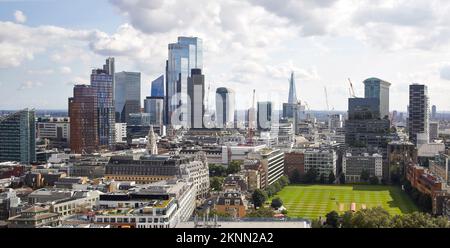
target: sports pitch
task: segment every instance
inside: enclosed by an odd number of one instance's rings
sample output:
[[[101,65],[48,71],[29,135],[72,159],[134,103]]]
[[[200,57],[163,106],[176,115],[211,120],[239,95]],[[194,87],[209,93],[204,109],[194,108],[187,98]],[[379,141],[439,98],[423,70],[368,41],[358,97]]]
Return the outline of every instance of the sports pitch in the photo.
[[[356,211],[365,208],[370,208],[380,206],[393,215],[410,213],[419,210],[411,200],[399,187],[390,186],[366,185],[347,185],[343,186],[323,185],[291,185],[286,187],[277,194],[282,200],[288,212],[288,217],[298,217],[302,218],[315,219],[322,215],[324,218],[327,213],[333,210],[342,213],[351,209],[352,203],[355,203]]]

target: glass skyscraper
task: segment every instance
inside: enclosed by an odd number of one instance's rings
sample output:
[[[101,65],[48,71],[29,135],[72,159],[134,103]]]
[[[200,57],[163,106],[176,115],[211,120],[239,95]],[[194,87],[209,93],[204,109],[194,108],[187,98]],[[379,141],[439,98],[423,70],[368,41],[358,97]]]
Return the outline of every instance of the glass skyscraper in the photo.
[[[161,76],[154,80],[151,84],[151,96],[154,97],[164,97],[164,75],[161,75]]]
[[[93,89],[95,89],[97,96],[98,130],[99,143],[100,147],[112,149],[115,142],[115,116],[113,85],[114,75],[103,69],[93,69],[91,76],[91,85]]]
[[[36,144],[35,111],[26,109],[0,118],[0,162],[9,161],[15,161],[28,164],[36,161]]]
[[[202,39],[195,37],[178,37],[178,43],[173,43],[168,45],[168,58],[166,66],[166,95],[167,99],[166,104],[166,109],[167,121],[170,122],[171,116],[174,110],[182,103],[187,103],[187,79],[191,74],[191,69],[197,68],[198,69],[203,69],[203,50]],[[178,99],[174,99],[175,93],[182,93]]]
[[[215,118],[216,124],[218,128],[233,128],[234,124],[235,110],[235,92],[229,88],[221,87],[216,89],[216,109]]]
[[[391,84],[390,83],[377,78],[371,78],[367,79],[363,82],[365,86],[365,98],[375,98],[379,99],[380,108],[380,118],[382,119],[388,117],[389,117],[389,88]]]
[[[141,73],[137,72],[120,72],[115,74],[115,93],[114,102],[116,114],[116,122],[120,122],[124,123],[127,122],[130,113],[139,113],[141,106]]]

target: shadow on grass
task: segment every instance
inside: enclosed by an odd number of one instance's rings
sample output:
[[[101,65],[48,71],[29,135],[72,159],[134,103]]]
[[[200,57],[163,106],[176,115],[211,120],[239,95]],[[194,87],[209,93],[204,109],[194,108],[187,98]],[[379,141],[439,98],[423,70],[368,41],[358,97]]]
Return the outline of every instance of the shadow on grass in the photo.
[[[387,202],[390,208],[399,208],[402,213],[410,213],[418,210],[417,206],[411,201],[411,200],[405,192],[401,191],[401,188],[398,186],[393,186],[371,185],[354,185],[352,190],[359,191],[389,191],[389,195],[391,196],[392,200]]]

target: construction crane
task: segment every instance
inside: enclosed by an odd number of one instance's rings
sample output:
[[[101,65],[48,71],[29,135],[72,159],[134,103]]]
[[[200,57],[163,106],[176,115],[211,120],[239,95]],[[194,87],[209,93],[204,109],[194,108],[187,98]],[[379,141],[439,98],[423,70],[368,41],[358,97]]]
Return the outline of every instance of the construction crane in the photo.
[[[324,90],[326,103],[327,111],[330,111],[328,97],[327,89],[325,85],[324,87]]]
[[[350,95],[352,98],[356,98],[356,95],[355,94],[353,85],[349,77],[348,79],[350,86],[350,90],[349,88],[350,94]]]

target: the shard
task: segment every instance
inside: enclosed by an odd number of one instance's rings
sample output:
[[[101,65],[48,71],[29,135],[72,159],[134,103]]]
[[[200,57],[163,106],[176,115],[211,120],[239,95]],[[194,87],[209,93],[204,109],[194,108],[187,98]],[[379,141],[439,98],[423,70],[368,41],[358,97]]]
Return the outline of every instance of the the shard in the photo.
[[[291,77],[289,81],[289,94],[288,103],[291,104],[296,104],[297,102],[296,88],[295,83],[294,76],[294,72],[292,72],[291,75]]]

